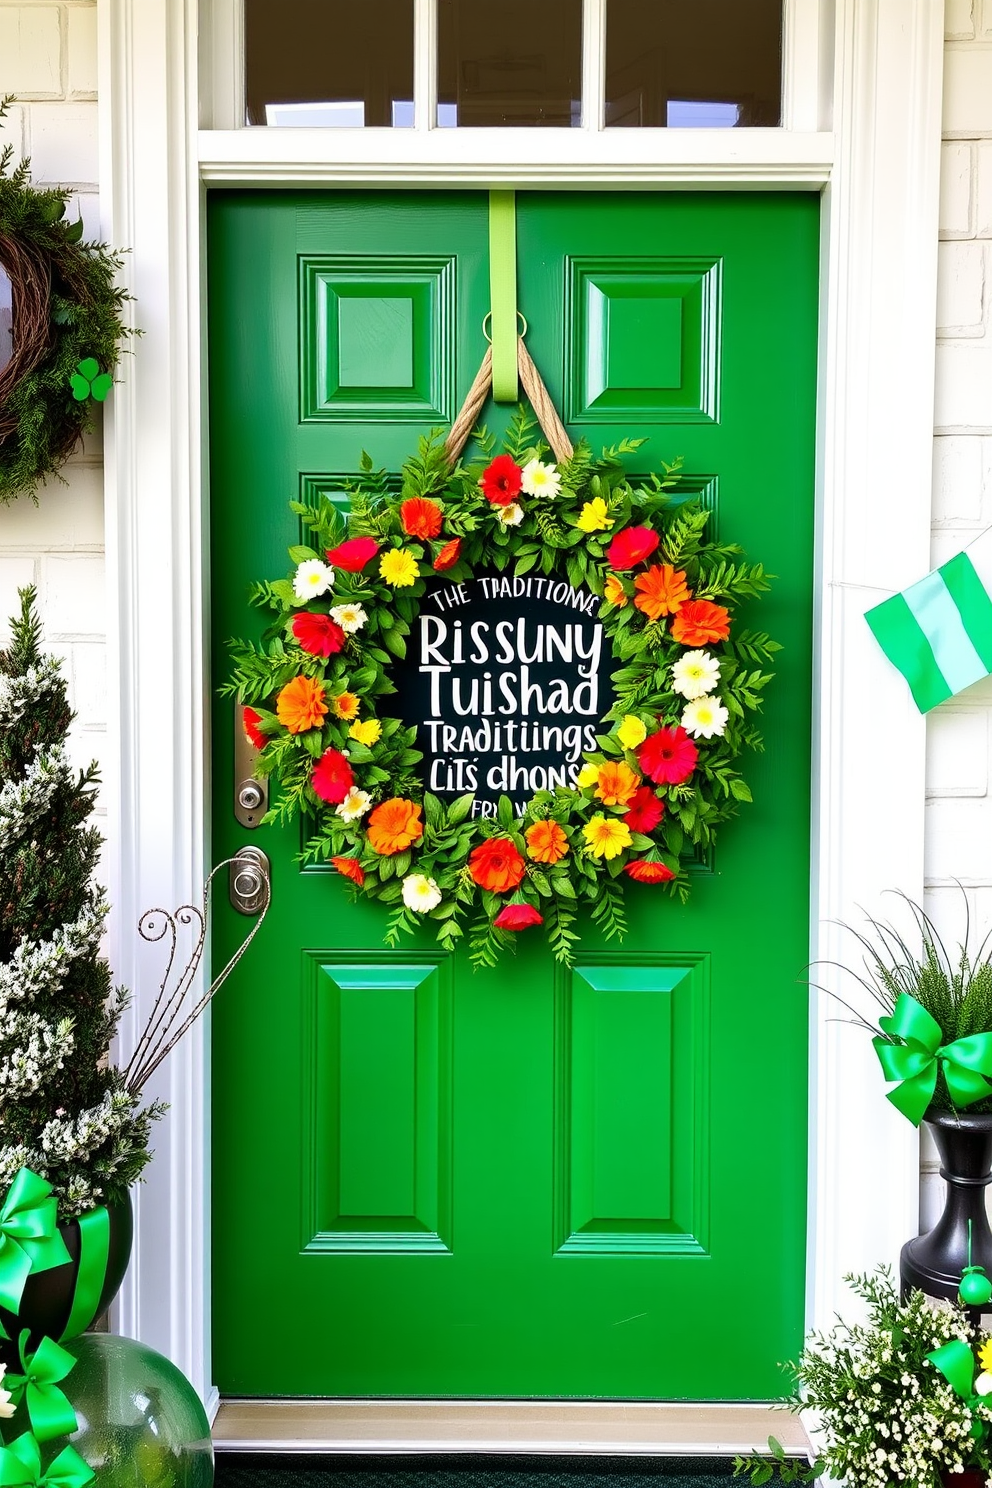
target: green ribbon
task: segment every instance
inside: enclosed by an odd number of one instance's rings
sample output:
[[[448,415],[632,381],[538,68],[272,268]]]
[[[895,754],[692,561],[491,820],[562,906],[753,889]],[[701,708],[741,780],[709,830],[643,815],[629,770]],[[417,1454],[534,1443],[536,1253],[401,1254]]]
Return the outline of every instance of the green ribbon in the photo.
[[[491,191],[489,200],[490,283],[492,355],[492,395],[495,402],[516,403],[518,396],[517,346],[516,235],[515,193],[511,191]]]
[[[954,1339],[926,1355],[948,1382],[956,1394],[963,1399],[970,1410],[976,1411],[983,1401],[974,1391],[976,1363],[971,1347],[959,1339]],[[982,1441],[988,1433],[988,1423],[976,1419],[972,1424],[970,1435],[977,1441]]]
[[[28,1276],[69,1262],[71,1258],[57,1229],[57,1205],[50,1184],[25,1167],[16,1174],[0,1209],[0,1306],[14,1313],[18,1311]],[[0,1324],[0,1336],[7,1336]]]
[[[61,1341],[69,1340],[79,1335],[95,1320],[106,1281],[109,1255],[110,1227],[109,1213],[105,1206],[100,1206],[79,1218],[80,1252],[70,1317],[61,1335]]]
[[[14,1404],[18,1405],[25,1399],[32,1432],[40,1443],[62,1435],[71,1435],[79,1427],[76,1414],[66,1395],[59,1386],[75,1366],[75,1358],[50,1338],[44,1337],[34,1353],[28,1353],[26,1348],[31,1333],[25,1328],[20,1335],[19,1350],[23,1374],[7,1375],[3,1384],[10,1392]]]
[[[873,1042],[886,1080],[902,1082],[886,1096],[913,1124],[918,1126],[934,1094],[938,1068],[942,1069],[952,1103],[956,1107],[965,1107],[992,1094],[992,1087],[986,1077],[992,1078],[992,1033],[975,1034],[942,1046],[940,1028],[935,1019],[909,994],[901,993],[892,1015],[879,1019],[879,1025],[888,1038],[876,1037]]]
[[[30,1431],[20,1436],[8,1447],[0,1448],[0,1488],[55,1488],[83,1488],[95,1479],[95,1473],[72,1446],[66,1446],[43,1473],[41,1469],[41,1456],[38,1441]]]

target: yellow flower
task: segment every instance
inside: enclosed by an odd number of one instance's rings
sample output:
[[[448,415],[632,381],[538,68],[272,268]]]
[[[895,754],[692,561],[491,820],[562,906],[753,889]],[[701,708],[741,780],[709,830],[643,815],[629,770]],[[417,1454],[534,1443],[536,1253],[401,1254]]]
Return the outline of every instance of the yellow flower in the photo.
[[[619,608],[625,607],[628,602],[628,596],[621,581],[616,575],[610,574],[605,581],[604,592],[604,597],[607,602]]]
[[[349,730],[349,736],[361,744],[369,747],[375,744],[381,736],[382,730],[381,724],[376,718],[361,722],[353,722]]]
[[[584,532],[592,533],[610,528],[614,525],[612,520],[608,516],[608,509],[605,502],[602,498],[597,497],[585,503],[576,521],[576,525]]]
[[[985,1341],[980,1347],[978,1351],[979,1361],[983,1371],[992,1373],[992,1338]]]
[[[599,767],[592,763],[586,763],[581,769],[578,774],[576,782],[577,787],[581,789],[597,784],[599,776]]]
[[[583,827],[583,834],[587,844],[587,850],[593,857],[611,859],[617,857],[625,848],[631,846],[632,840],[630,830],[622,821],[597,814]]]
[[[625,715],[617,731],[617,737],[626,750],[634,750],[643,742],[647,734],[646,726],[635,715]]]
[[[409,551],[404,549],[390,549],[380,558],[379,571],[383,580],[394,588],[413,586],[418,576],[418,562]]]
[[[359,708],[359,699],[356,695],[349,692],[344,692],[334,698],[332,702],[332,711],[337,717],[345,720],[354,719],[357,715]]]

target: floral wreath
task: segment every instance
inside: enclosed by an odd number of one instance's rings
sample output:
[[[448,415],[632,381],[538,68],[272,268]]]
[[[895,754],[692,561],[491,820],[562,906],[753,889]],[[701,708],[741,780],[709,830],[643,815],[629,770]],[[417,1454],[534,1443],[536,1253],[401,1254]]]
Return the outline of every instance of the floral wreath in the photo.
[[[573,450],[560,424],[531,397],[559,458],[553,463],[522,406],[512,418],[500,452],[485,428],[474,431],[481,458],[464,465],[458,457],[472,424],[460,416],[445,442],[436,430],[403,466],[400,494],[363,453],[361,476],[346,486],[351,506],[346,522],[328,496],[289,504],[311,534],[311,545],[290,547],[291,576],[252,586],[252,603],[275,615],[260,644],[232,641],[233,678],[224,691],[239,698],[246,734],[258,750],[256,774],[277,778],[282,791],[263,821],[284,823],[302,813],[308,830],[300,862],[330,864],[359,890],[390,907],[386,944],[429,919],[447,951],[468,931],[473,962],[490,966],[522,930],[543,925],[556,958],[568,963],[578,938],[575,922],[585,912],[608,938],[624,935],[623,887],[627,879],[687,897],[692,852],[710,848],[716,828],[752,796],[736,765],[742,750],[762,747],[752,718],[772,674],[762,668],[781,647],[763,633],[736,628],[732,611],[769,588],[762,565],[746,563],[739,547],[706,540],[708,510],[674,495],[681,461],[647,477],[628,476],[622,461],[645,441],[625,440],[596,459],[584,441]],[[536,791],[519,817],[504,795],[494,817],[472,817],[472,794],[446,803],[422,787],[415,728],[388,713],[392,666],[401,659],[428,580],[465,582],[479,569],[558,576],[601,597],[598,614],[617,666],[611,678],[616,700],[601,722],[595,751],[584,755],[574,786]]]

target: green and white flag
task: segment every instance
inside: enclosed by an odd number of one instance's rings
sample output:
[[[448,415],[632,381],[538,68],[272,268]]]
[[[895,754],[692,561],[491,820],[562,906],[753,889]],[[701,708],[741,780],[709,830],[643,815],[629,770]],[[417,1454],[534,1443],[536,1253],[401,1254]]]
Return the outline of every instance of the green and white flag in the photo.
[[[926,711],[992,673],[992,528],[963,551],[918,582],[867,612],[865,618],[886,655],[906,677],[920,712]]]

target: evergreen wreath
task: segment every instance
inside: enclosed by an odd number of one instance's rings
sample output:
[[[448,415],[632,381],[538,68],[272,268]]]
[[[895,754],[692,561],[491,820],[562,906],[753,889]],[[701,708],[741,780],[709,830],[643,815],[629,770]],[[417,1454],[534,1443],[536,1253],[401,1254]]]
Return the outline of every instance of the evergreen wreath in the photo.
[[[430,919],[447,951],[468,931],[474,963],[491,966],[520,930],[543,924],[557,960],[570,962],[580,916],[590,917],[608,939],[625,934],[622,886],[628,878],[687,897],[691,859],[752,794],[736,765],[743,750],[762,748],[754,719],[778,644],[763,633],[736,627],[731,612],[769,588],[763,566],[746,562],[740,548],[707,539],[708,510],[677,493],[678,463],[646,478],[628,476],[623,462],[645,441],[628,439],[596,459],[585,442],[553,464],[522,407],[512,419],[500,453],[484,428],[474,434],[483,458],[462,465],[436,430],[403,466],[400,493],[363,453],[360,477],[347,486],[351,508],[346,522],[328,496],[290,504],[311,540],[290,548],[291,576],[253,585],[250,602],[274,617],[259,643],[232,641],[233,679],[221,691],[240,700],[246,734],[258,749],[257,774],[276,778],[282,791],[263,821],[282,824],[302,814],[308,830],[300,861],[331,864],[360,890],[390,907],[386,944]],[[423,788],[415,730],[387,712],[393,664],[406,656],[406,641],[429,579],[459,583],[491,570],[556,577],[601,597],[598,615],[613,653],[615,702],[602,720],[595,751],[584,756],[573,786],[535,792],[520,817],[504,795],[495,817],[473,819],[471,794],[446,803]]]
[[[36,486],[65,462],[90,422],[90,399],[103,400],[111,387],[123,339],[131,333],[121,315],[128,294],[115,283],[122,259],[103,244],[82,243],[82,221],[67,222],[64,215],[72,193],[61,187],[33,187],[27,159],[14,167],[12,145],[0,151],[0,267],[10,279],[12,311],[10,358],[0,369],[0,502],[5,504],[27,492],[37,501]],[[0,120],[10,100],[0,100]]]

